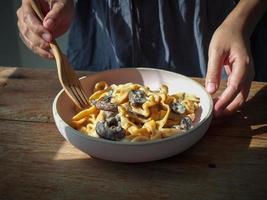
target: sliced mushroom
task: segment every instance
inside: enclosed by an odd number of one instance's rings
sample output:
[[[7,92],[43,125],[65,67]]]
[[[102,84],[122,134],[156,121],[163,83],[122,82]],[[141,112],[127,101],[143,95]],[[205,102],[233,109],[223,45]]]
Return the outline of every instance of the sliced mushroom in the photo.
[[[178,102],[173,102],[171,105],[171,110],[178,114],[184,114],[186,110],[185,106],[182,104]]]
[[[125,131],[121,126],[120,119],[118,115],[114,116],[116,117],[107,118],[106,121],[99,121],[96,125],[96,131],[98,135],[102,138],[110,140],[114,140],[115,141],[120,140],[125,137]]]
[[[146,95],[144,91],[142,90],[131,90],[128,95],[129,101],[133,106],[139,106],[146,102]]]
[[[100,110],[108,111],[112,112],[116,112],[118,111],[117,106],[118,105],[113,104],[113,103],[100,100],[98,101],[97,101],[95,105],[97,109],[98,108]]]
[[[181,129],[186,130],[190,130],[188,129],[192,128],[192,121],[190,117],[186,116],[184,116],[181,120],[180,125]]]
[[[112,92],[114,91],[110,90],[107,95],[106,95],[99,100],[95,102],[95,106],[100,110],[108,111],[117,113],[118,109],[117,111],[117,105],[116,105],[112,103],[111,104]]]

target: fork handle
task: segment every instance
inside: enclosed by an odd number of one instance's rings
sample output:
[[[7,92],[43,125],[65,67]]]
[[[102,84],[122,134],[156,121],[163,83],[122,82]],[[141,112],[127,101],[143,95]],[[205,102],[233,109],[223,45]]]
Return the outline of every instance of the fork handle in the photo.
[[[56,63],[58,74],[59,79],[61,84],[63,87],[64,89],[64,85],[62,79],[60,75],[62,72],[61,66],[63,54],[60,49],[56,41],[54,40],[49,43],[49,44],[52,50],[55,57]],[[40,4],[38,0],[30,0],[30,3],[33,10],[41,22],[43,22],[44,18],[44,15],[41,9],[41,8]]]
[[[42,11],[41,12],[41,7],[39,1],[34,0],[30,0],[30,3],[32,8],[40,20],[41,21],[45,20],[44,19],[44,15]]]
[[[61,63],[62,57],[62,53],[56,41],[54,40],[49,43],[52,50],[54,54],[56,62],[57,62],[57,67],[59,62],[60,63]],[[32,8],[37,16],[41,22],[44,20],[44,15],[41,9],[41,8],[40,4],[38,0],[30,0],[30,3]]]
[[[63,61],[64,63],[64,55],[61,51],[56,41],[54,40],[49,43],[55,57],[57,69],[58,75],[59,80],[62,86],[66,93],[73,101],[76,105],[77,107],[81,108],[83,107],[76,98],[71,95],[66,88],[63,80],[61,74],[66,73],[64,74],[68,73],[68,71],[73,70],[70,66],[66,72],[62,66],[61,68]],[[38,0],[30,0],[30,3],[33,10],[41,22],[43,22],[44,18],[45,18],[43,12],[42,12],[40,4]],[[74,70],[72,73],[73,74],[75,74]]]

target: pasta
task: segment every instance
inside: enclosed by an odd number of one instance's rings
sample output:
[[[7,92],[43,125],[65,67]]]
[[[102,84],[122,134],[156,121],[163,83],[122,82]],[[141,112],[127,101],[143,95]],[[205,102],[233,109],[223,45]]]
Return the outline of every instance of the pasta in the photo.
[[[154,140],[169,137],[173,135],[181,133],[190,129],[195,118],[196,113],[199,108],[200,99],[196,96],[191,94],[181,92],[170,95],[168,92],[168,87],[165,85],[161,85],[158,91],[153,91],[148,87],[137,84],[130,83],[115,85],[116,84],[108,85],[106,82],[102,81],[95,84],[93,93],[89,98],[90,105],[89,108],[82,110],[72,118],[71,126],[85,134],[95,137],[100,137],[111,140],[125,140],[135,142]]]

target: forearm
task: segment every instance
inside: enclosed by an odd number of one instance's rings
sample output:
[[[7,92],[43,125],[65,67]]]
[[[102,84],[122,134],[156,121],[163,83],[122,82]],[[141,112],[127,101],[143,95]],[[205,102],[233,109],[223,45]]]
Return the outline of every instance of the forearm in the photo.
[[[244,34],[247,38],[249,38],[253,32],[255,28],[255,27],[260,19],[266,11],[267,9],[267,0],[240,0],[236,7],[234,9],[227,17],[223,23],[227,25],[229,25],[233,26],[238,30]]]

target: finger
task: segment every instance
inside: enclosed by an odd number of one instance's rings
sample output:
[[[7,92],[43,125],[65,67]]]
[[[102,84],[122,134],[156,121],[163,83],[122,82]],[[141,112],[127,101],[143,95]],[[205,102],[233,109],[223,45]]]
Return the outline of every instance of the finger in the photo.
[[[24,22],[18,22],[18,26],[24,38],[28,38],[26,39],[29,40],[32,45],[33,46],[37,46],[45,50],[48,50],[50,48],[49,43],[44,40],[38,35],[33,32],[29,29],[28,28],[25,24],[22,23]]]
[[[246,94],[241,91],[235,98],[225,109],[220,112],[215,112],[215,117],[218,118],[219,118],[232,115],[234,113],[239,110],[244,103],[247,96]]]
[[[227,86],[225,90],[219,98],[219,99],[216,103],[214,108],[215,112],[215,115],[220,115],[225,108],[232,102],[234,101],[238,94],[241,90],[241,87],[244,87],[244,78],[247,77],[247,61],[245,60],[237,59],[233,64],[232,72],[228,79],[228,81]],[[239,105],[232,104],[234,107]]]
[[[244,104],[248,96],[250,90],[252,79],[249,79],[244,82],[244,86],[241,90],[240,92],[235,98],[226,108],[222,113],[222,115],[228,115],[232,114],[242,107]]]
[[[25,45],[35,53],[44,58],[51,59],[55,58],[54,57],[53,54],[51,54],[50,50],[45,50],[37,46],[34,46],[31,42],[31,41],[26,38],[20,33],[19,35]]]
[[[211,94],[215,93],[219,87],[219,82],[220,84],[222,66],[225,58],[225,54],[222,49],[216,48],[211,48],[208,62],[208,67],[207,72],[205,85],[207,92],[209,92]]]
[[[64,3],[62,2],[58,2],[58,1],[56,2],[51,5],[51,9],[47,14],[44,19],[43,24],[44,27],[51,31],[54,31],[56,27],[57,24],[60,23],[60,18],[61,20],[60,13],[61,11],[64,6]]]
[[[231,103],[218,115],[217,114],[217,118],[219,116],[227,116],[231,115],[237,111],[241,108],[245,101],[247,96],[246,92],[241,91]]]
[[[29,3],[29,1],[24,1],[27,3],[23,3],[21,8],[19,8],[17,12],[18,20],[18,21],[21,25],[20,31],[24,34],[23,31],[27,31],[29,30],[34,32],[38,35],[42,36],[43,39],[48,42],[51,42],[52,38],[52,37],[51,33],[42,26],[42,24],[34,13],[34,12]]]
[[[32,14],[28,14],[28,16],[25,21],[25,22],[28,26],[29,29],[36,34],[42,37],[42,39],[48,42],[51,42],[52,40],[52,34],[46,29],[45,29],[40,21],[36,16]]]
[[[215,115],[215,116],[219,116],[227,106],[232,100],[236,97],[239,92],[239,91],[235,86],[231,85],[229,85],[218,99],[218,100],[215,105],[214,107]]]
[[[27,24],[27,25],[31,31],[35,32],[36,34],[42,36],[42,37],[45,41],[50,42],[52,41],[52,34],[45,28],[37,17],[34,13],[34,11],[30,8],[29,7],[30,12],[24,17],[24,23]]]

